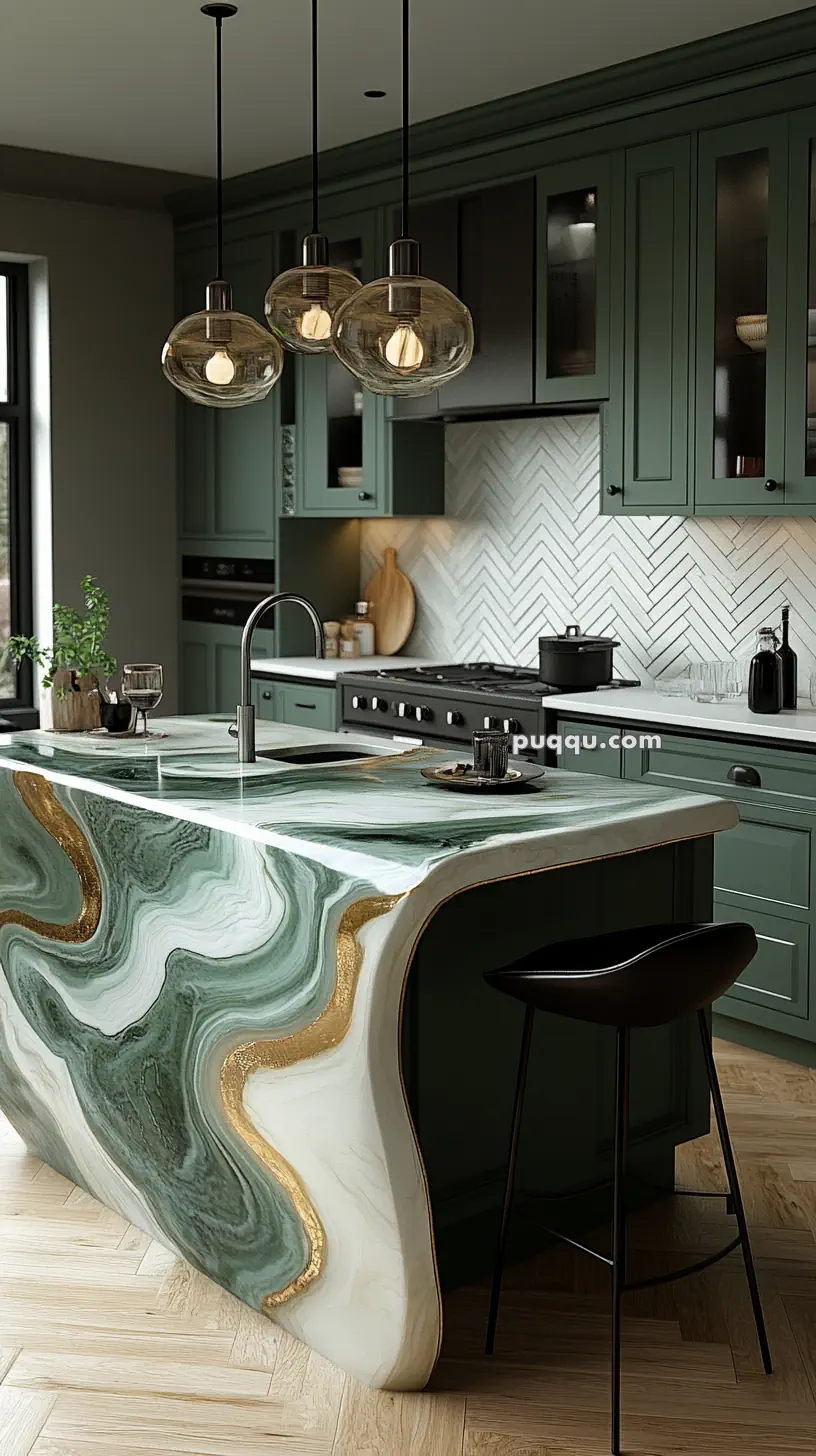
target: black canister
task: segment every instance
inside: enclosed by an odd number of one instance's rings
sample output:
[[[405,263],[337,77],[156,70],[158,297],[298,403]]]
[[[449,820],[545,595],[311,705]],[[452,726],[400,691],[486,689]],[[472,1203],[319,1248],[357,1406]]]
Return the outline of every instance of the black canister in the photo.
[[[783,703],[783,664],[777,650],[778,644],[774,629],[762,628],[757,633],[757,650],[750,663],[748,693],[748,704],[750,711],[760,714],[774,714],[781,710]]]

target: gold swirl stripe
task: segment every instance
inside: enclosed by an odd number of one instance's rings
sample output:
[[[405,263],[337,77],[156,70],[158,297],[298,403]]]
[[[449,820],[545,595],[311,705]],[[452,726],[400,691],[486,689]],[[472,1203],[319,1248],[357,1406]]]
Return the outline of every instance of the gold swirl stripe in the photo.
[[[221,1093],[228,1121],[288,1193],[305,1230],[309,1246],[309,1256],[304,1270],[282,1289],[263,1297],[262,1308],[265,1312],[283,1304],[307,1288],[321,1274],[325,1253],[326,1237],[322,1222],[297,1173],[283,1156],[266,1141],[251,1122],[244,1107],[244,1089],[249,1076],[258,1071],[284,1068],[317,1056],[339,1045],[349,1030],[364,953],[357,934],[366,923],[390,911],[403,896],[366,897],[349,905],[340,917],[336,954],[336,980],[332,997],[319,1018],[298,1032],[278,1039],[257,1041],[239,1046],[228,1055],[221,1069]]]
[[[0,926],[17,925],[31,930],[43,937],[56,941],[81,944],[90,940],[99,925],[102,907],[102,890],[99,875],[88,840],[80,828],[57,800],[51,782],[40,775],[17,771],[13,773],[13,782],[27,809],[61,847],[77,872],[82,892],[81,908],[75,920],[67,924],[44,922],[22,911],[0,910]]]

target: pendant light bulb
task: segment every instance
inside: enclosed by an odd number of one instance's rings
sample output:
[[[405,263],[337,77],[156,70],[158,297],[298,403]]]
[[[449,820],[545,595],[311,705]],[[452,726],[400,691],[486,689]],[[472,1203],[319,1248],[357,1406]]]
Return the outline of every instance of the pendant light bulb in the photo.
[[[408,235],[409,72],[409,0],[402,0],[402,228],[403,236],[392,243],[389,253],[389,276],[363,286],[338,308],[333,323],[333,347],[339,359],[371,392],[386,396],[420,396],[432,393],[463,371],[472,359],[474,340],[472,318],[465,304],[443,285],[421,275],[420,244]]]
[[[235,365],[226,349],[219,348],[211,355],[205,366],[205,374],[208,381],[215,385],[228,385],[233,382],[236,371]]]
[[[319,232],[318,219],[319,182],[318,167],[318,0],[312,0],[311,9],[312,226],[311,233],[303,240],[303,265],[286,270],[272,281],[265,298],[265,314],[268,327],[287,349],[298,354],[329,354],[332,350],[332,327],[334,315],[342,303],[361,287],[359,279],[350,271],[330,266],[328,239]]]
[[[407,321],[399,324],[387,341],[385,347],[385,359],[391,366],[405,372],[410,372],[420,367],[424,360],[425,350],[411,323]]]
[[[288,270],[274,279],[267,292],[264,306],[268,327],[286,349],[299,354],[325,354],[331,352],[333,318],[340,305],[360,289],[360,282],[352,273],[329,265],[327,238],[320,233],[311,233],[303,241],[303,265]]]
[[[231,288],[222,275],[223,245],[223,207],[221,44],[222,21],[236,13],[236,5],[215,3],[202,6],[202,12],[216,22],[217,204],[216,278],[207,286],[205,308],[182,319],[171,331],[162,353],[162,366],[166,377],[186,398],[208,407],[233,408],[264,400],[279,381],[283,366],[283,354],[279,343],[253,318],[233,310]]]

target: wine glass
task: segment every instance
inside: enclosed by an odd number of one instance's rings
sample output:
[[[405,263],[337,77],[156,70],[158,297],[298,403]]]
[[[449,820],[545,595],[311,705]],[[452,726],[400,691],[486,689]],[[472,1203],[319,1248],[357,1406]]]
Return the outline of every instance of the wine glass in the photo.
[[[148,738],[147,714],[160,704],[163,693],[163,668],[157,664],[131,664],[124,666],[122,678],[122,695],[136,710],[136,723],[134,731],[138,734],[138,722],[140,713],[143,720],[142,737]]]

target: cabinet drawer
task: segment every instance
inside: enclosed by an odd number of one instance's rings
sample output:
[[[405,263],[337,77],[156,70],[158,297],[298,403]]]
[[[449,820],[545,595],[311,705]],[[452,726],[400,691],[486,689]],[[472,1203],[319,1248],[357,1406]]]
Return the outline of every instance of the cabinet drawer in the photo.
[[[728,993],[718,1000],[717,1009],[724,1014],[784,1032],[816,1039],[816,1028],[809,1028],[809,928],[807,924],[753,911],[744,915],[734,906],[715,901],[715,919],[719,921],[746,919],[753,925],[758,939],[757,955]]]
[[[319,688],[305,686],[276,684],[276,699],[277,715],[280,721],[325,731],[334,731],[336,716],[336,693],[334,688]]]
[[[805,910],[810,907],[810,833],[808,829],[788,828],[747,817],[727,833],[715,835],[715,892],[724,891],[744,902],[747,909],[755,899],[769,906],[773,904]]]
[[[662,732],[661,747],[644,749],[631,757],[639,761],[637,775],[651,782],[693,790],[721,792],[738,801],[764,802],[816,814],[816,759],[773,748],[758,748],[748,745],[690,739]]]

